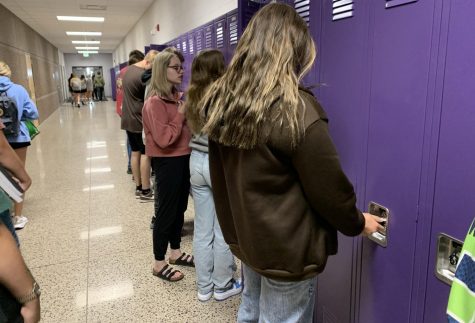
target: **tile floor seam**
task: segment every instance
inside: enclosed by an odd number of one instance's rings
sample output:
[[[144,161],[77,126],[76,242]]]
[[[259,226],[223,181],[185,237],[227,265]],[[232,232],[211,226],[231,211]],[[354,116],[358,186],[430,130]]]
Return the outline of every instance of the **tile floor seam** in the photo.
[[[74,259],[65,261],[61,261],[56,263],[49,264],[37,266],[29,266],[30,269],[42,269],[48,267],[54,266],[67,264],[72,263],[78,261],[87,261],[87,259],[81,258],[78,258]]]
[[[92,209],[91,211],[92,199],[92,189],[91,191],[92,183],[92,172],[90,171],[89,174],[89,196],[88,203],[89,201],[88,224],[88,238],[87,259],[86,282],[86,291],[85,322],[88,323],[89,307],[89,282],[90,262],[90,251],[91,241],[90,237],[91,225],[91,215]],[[92,151],[93,150],[89,149],[89,170],[91,171],[92,162]],[[91,144],[94,136],[90,135],[90,140]],[[90,131],[89,129],[89,134],[91,134],[91,125],[89,122]]]

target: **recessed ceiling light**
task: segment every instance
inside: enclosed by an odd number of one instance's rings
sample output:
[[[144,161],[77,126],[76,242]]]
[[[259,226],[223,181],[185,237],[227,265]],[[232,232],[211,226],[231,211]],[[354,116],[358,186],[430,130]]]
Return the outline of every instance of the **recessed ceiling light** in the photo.
[[[100,44],[100,41],[72,41],[73,44]]]
[[[91,22],[104,22],[105,18],[103,17],[88,17],[70,16],[57,16],[57,19],[60,21],[72,21]]]
[[[97,50],[100,48],[98,47],[75,47],[75,49],[80,50]]]
[[[85,50],[83,51],[81,50],[77,52],[80,54],[86,54],[84,53],[89,54],[98,54],[98,51],[89,51]]]
[[[70,36],[101,36],[102,34],[102,32],[77,32],[67,31],[66,34]]]

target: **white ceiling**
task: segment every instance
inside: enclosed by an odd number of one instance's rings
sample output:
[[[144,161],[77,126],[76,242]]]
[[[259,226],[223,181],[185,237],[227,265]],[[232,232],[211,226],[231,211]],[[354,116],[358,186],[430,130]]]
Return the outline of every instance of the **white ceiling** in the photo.
[[[112,53],[131,29],[155,0],[0,0],[1,4],[11,11],[23,21],[40,34],[64,53],[78,53],[74,46],[86,46],[84,45],[72,45],[71,40],[101,40],[99,53]],[[82,16],[105,17],[104,23],[58,21],[56,16]],[[65,31],[98,31],[102,32],[102,36],[67,36]],[[106,6],[106,10],[89,10],[79,9],[83,5]]]

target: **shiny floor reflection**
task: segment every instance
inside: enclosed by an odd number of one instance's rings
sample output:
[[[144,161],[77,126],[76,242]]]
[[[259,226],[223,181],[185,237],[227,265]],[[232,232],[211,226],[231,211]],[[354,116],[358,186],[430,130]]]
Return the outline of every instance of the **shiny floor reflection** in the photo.
[[[153,203],[143,203],[135,198],[132,177],[127,174],[127,159],[124,140],[126,135],[120,128],[120,120],[115,111],[115,102],[109,101],[77,109],[67,105],[63,106],[40,125],[41,134],[35,138],[28,151],[27,168],[33,180],[33,184],[26,196],[24,213],[30,220],[25,229],[19,231],[22,252],[26,261],[42,287],[42,322],[235,322],[239,296],[223,302],[210,301],[202,304],[196,299],[195,274],[192,268],[184,268],[185,279],[177,283],[169,283],[158,279],[151,274],[152,255],[152,233],[149,226],[153,211]],[[183,251],[192,253],[193,207],[191,199],[185,219],[185,234],[183,238]]]

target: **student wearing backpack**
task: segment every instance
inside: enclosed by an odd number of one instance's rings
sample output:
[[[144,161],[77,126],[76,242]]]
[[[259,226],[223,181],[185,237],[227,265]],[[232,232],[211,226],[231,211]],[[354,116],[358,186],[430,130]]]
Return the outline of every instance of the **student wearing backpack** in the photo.
[[[11,71],[8,65],[2,61],[0,61],[0,93],[5,92],[7,96],[15,102],[18,112],[18,120],[20,120],[19,130],[17,135],[13,135],[11,134],[6,136],[8,141],[25,166],[27,149],[31,144],[31,140],[28,129],[25,123],[26,120],[37,120],[39,116],[37,108],[30,98],[28,93],[25,88],[20,85],[16,84],[11,81]],[[28,221],[26,217],[22,215],[23,202],[19,203],[15,203],[15,215],[14,219],[16,229],[22,229]]]

